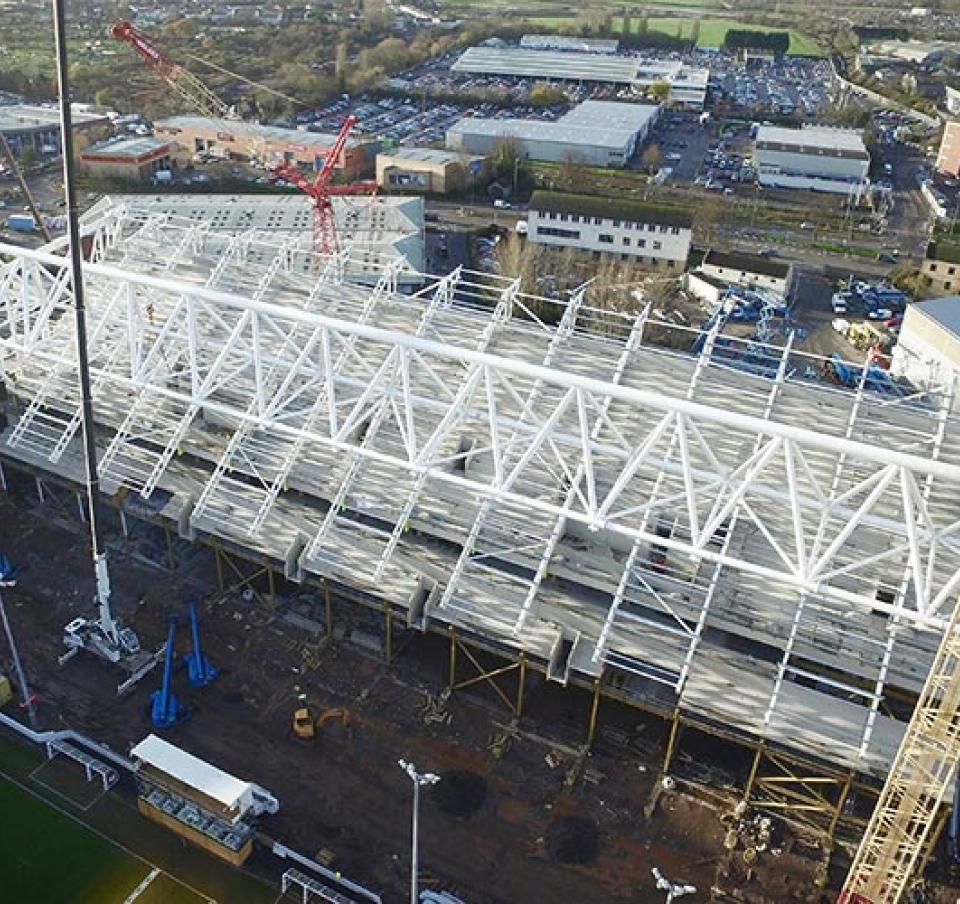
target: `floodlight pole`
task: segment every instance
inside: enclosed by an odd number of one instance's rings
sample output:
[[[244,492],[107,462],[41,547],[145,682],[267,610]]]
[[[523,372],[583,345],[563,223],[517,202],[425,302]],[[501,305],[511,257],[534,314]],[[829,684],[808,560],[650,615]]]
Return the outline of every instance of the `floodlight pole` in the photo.
[[[88,516],[95,574],[100,626],[113,645],[119,644],[119,627],[113,617],[110,602],[110,585],[105,546],[98,517],[99,487],[95,440],[95,431],[88,352],[82,270],[82,252],[76,200],[74,150],[65,22],[64,0],[54,0],[53,9],[59,92],[64,183],[75,314],[75,322],[81,396],[82,427],[87,481]]]
[[[410,904],[418,904],[418,858],[419,812],[420,787],[432,785],[440,781],[440,776],[432,773],[419,773],[413,764],[401,759],[398,764],[412,780],[413,784],[412,842],[411,857],[411,877]]]

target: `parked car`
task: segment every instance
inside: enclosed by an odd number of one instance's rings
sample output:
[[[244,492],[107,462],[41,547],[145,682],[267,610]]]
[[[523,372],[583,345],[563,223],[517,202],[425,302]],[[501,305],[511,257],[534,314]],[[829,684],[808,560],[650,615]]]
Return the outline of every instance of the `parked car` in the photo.
[[[800,225],[800,229],[807,231],[814,230],[816,227],[814,223],[810,221],[803,221]]]

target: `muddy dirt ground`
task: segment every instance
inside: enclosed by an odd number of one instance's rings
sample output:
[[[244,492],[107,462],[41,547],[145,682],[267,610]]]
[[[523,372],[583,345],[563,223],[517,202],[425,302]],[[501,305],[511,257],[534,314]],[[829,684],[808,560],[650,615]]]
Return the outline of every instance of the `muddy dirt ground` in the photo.
[[[813,882],[822,855],[816,845],[777,825],[773,848],[746,868],[741,851],[727,852],[720,814],[737,800],[733,791],[711,807],[694,798],[685,784],[659,795],[650,817],[645,816],[663,749],[665,726],[660,720],[605,700],[600,707],[600,729],[589,755],[581,754],[591,705],[588,692],[549,683],[529,670],[523,716],[499,757],[489,746],[512,716],[484,682],[454,693],[437,711],[444,718],[425,722],[423,704],[447,684],[448,642],[440,637],[407,631],[395,620],[394,662],[387,668],[382,654],[383,616],[334,596],[332,636],[313,636],[283,617],[292,612],[323,622],[322,593],[280,583],[274,605],[259,582],[255,592],[217,589],[212,551],[177,540],[178,569],[167,569],[162,531],[130,521],[131,537],[124,541],[114,512],[108,514],[113,594],[122,617],[135,627],[144,646],[156,650],[165,640],[168,615],[183,614],[187,599],[201,599],[205,651],[222,672],[213,686],[197,691],[178,672],[174,690],[194,711],[190,720],[162,733],[168,740],[277,795],[282,810],[262,823],[263,832],[311,856],[324,852],[338,870],[383,894],[385,903],[405,900],[409,872],[410,782],[396,764],[401,756],[444,777],[439,786],[424,791],[421,818],[421,884],[455,891],[471,904],[515,904],[519,902],[662,902],[666,893],[655,888],[651,867],[700,889],[684,901],[832,902]],[[152,731],[147,712],[149,695],[159,684],[159,670],[121,700],[115,694],[118,673],[82,654],[59,668],[62,625],[89,609],[94,592],[85,526],[78,520],[76,498],[52,487],[41,504],[32,479],[7,472],[11,491],[0,495],[0,546],[24,571],[5,597],[32,688],[38,696],[43,727],[71,726],[124,751]],[[294,739],[289,725],[298,693],[306,693],[317,708],[341,706],[350,710],[349,725],[331,721],[313,743]],[[277,875],[277,865],[260,852],[251,867]],[[181,626],[177,652],[189,649],[189,630]],[[516,672],[500,677],[505,692],[515,687]],[[749,766],[749,753],[740,752],[732,772]],[[461,679],[472,668],[461,655]],[[227,583],[237,577],[227,565]]]

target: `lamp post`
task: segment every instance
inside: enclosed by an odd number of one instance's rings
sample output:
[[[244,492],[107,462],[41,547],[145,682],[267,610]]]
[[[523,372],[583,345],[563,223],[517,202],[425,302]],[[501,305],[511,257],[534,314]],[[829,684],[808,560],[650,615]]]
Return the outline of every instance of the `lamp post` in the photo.
[[[433,785],[440,781],[440,776],[429,772],[423,773],[418,772],[413,764],[401,759],[397,762],[413,782],[412,846],[411,859],[411,881],[410,904],[418,904],[418,844],[419,822],[419,799],[421,787]]]
[[[0,617],[10,650],[18,684],[22,698],[22,706],[26,710],[31,727],[37,728],[37,718],[33,697],[29,690],[15,641],[1,596],[0,597]],[[0,552],[0,588],[12,587],[16,585],[16,572],[5,555]]]

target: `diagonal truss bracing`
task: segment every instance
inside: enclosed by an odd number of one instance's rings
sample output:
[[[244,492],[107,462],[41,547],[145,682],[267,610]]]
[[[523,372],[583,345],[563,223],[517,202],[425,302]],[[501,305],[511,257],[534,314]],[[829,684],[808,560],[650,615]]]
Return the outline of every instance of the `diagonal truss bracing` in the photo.
[[[483,508],[508,504],[549,519],[581,524],[598,537],[622,538],[771,580],[823,598],[888,613],[916,625],[940,624],[944,605],[960,584],[960,512],[946,504],[927,506],[923,489],[930,483],[954,488],[960,481],[960,466],[920,450],[812,429],[805,419],[776,419],[686,399],[634,378],[634,362],[625,366],[623,381],[583,375],[563,363],[586,340],[561,328],[542,336],[548,351],[539,364],[371,323],[347,310],[342,318],[325,313],[345,290],[335,281],[317,290],[316,304],[285,305],[267,299],[284,297],[279,264],[267,295],[263,282],[230,274],[233,285],[254,287],[242,296],[174,277],[142,274],[95,263],[85,268],[101,323],[110,310],[110,327],[92,342],[92,370],[104,400],[99,409],[118,434],[131,407],[144,397],[183,413],[168,437],[190,442],[190,425],[200,413],[207,424],[234,424],[232,436],[257,437],[277,462],[269,475],[225,448],[221,473],[246,467],[275,500],[294,458],[275,450],[322,450],[395,468],[418,485],[425,477],[475,495]],[[4,372],[28,394],[75,355],[62,316],[71,303],[62,274],[65,261],[56,256],[4,247],[10,260],[0,273],[0,347]],[[715,538],[738,510],[756,528],[751,544],[718,549]],[[893,581],[910,571],[909,592],[891,602],[877,598],[877,572]],[[649,510],[671,511],[682,528],[665,537],[647,523]],[[466,438],[480,467],[452,468],[449,451]],[[368,429],[374,418],[387,418],[403,443],[381,442]],[[512,325],[498,341],[542,341]],[[848,463],[838,486],[830,482],[840,458]],[[431,299],[408,300],[421,318]],[[302,416],[286,417],[293,405]]]

